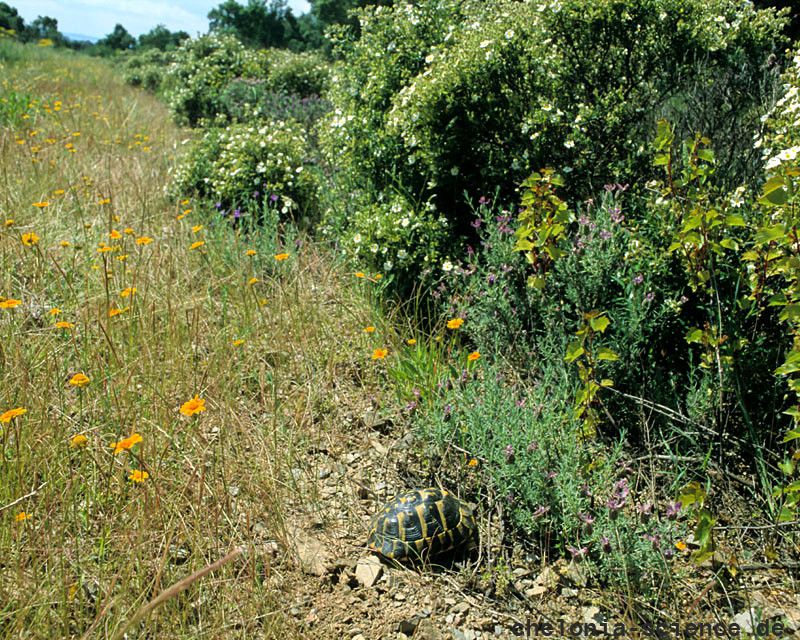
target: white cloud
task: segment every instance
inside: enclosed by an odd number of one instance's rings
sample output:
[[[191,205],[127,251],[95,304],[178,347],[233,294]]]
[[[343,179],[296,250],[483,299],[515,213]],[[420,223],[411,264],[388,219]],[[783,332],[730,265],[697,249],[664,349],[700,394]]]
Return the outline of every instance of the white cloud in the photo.
[[[169,2],[154,0],[70,0],[57,2],[53,0],[27,0],[23,3],[15,4],[13,0],[9,3],[16,7],[28,24],[41,14],[57,18],[60,31],[97,37],[101,37],[111,32],[116,24],[120,23],[135,36],[148,31],[158,24],[163,24],[172,31],[183,30],[193,35],[206,32],[208,27],[207,13],[213,8],[221,4],[222,0],[212,1],[202,1],[180,0]],[[308,0],[290,0],[289,4],[296,15],[308,10]]]

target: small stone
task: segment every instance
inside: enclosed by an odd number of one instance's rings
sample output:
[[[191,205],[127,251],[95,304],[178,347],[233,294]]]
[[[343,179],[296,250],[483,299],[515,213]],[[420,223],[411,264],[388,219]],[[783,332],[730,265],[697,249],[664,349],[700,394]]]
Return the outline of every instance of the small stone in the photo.
[[[752,635],[756,626],[759,621],[758,613],[753,609],[748,609],[734,616],[732,622],[738,625],[742,633]]]
[[[331,476],[332,472],[329,468],[325,467],[324,467],[318,471],[318,479],[322,480],[326,479]]]
[[[451,613],[446,615],[445,621],[448,625],[452,625],[453,624],[455,619],[455,615]]]
[[[573,597],[577,597],[579,592],[578,589],[570,588],[564,587],[566,588],[562,588],[561,592],[561,596],[567,598]]]
[[[297,468],[293,468],[291,471],[291,474],[293,478],[296,482],[300,480],[302,477],[303,473],[301,469]]]
[[[416,617],[412,617],[411,619],[405,620],[398,623],[397,630],[398,632],[406,635],[407,636],[412,636],[415,632],[419,624],[420,620]]]
[[[420,620],[420,622],[413,637],[416,640],[442,640],[442,635],[432,620],[426,619]]]
[[[585,624],[593,624],[596,626],[601,626],[605,624],[606,618],[598,607],[594,606],[584,607],[583,612],[583,620]]]
[[[355,627],[351,629],[350,628],[349,634],[353,640],[359,636],[363,637],[363,631],[359,627]]]
[[[451,610],[452,612],[457,614],[462,613],[466,613],[469,609],[469,604],[465,602],[460,602],[454,606]]]
[[[383,567],[379,560],[371,557],[359,561],[356,567],[355,574],[356,579],[360,584],[366,588],[372,588],[381,576],[383,571]]]
[[[547,587],[541,585],[537,585],[525,590],[525,595],[530,598],[540,596],[544,594],[548,591]]]
[[[352,637],[352,640],[366,640],[364,636],[360,633]]]
[[[235,485],[230,485],[228,488],[229,495],[234,498],[238,496],[240,492],[240,490],[239,486]]]
[[[397,592],[394,596],[395,601],[404,601],[406,600],[406,596],[405,594],[401,592]]]
[[[290,615],[294,617],[299,617],[301,614],[301,610],[297,607],[291,607],[289,611]]]
[[[312,624],[316,623],[319,619],[316,609],[312,609],[306,616],[305,621],[308,624]]]

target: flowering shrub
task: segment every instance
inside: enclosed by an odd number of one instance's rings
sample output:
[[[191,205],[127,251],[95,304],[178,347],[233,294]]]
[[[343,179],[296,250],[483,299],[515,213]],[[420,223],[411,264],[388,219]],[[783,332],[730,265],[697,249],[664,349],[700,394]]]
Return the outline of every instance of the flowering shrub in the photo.
[[[233,208],[255,202],[260,203],[270,196],[280,197],[283,213],[298,216],[313,216],[316,209],[318,182],[315,172],[307,162],[306,150],[309,143],[301,126],[292,121],[270,121],[253,124],[235,124],[225,128],[210,128],[195,143],[174,176],[173,188],[176,193],[185,194],[192,192],[220,202],[223,208]]]
[[[265,105],[258,105],[260,97],[266,94],[307,97],[321,95],[325,90],[329,69],[327,63],[317,54],[270,50],[257,51],[247,48],[233,36],[214,33],[183,42],[175,54],[175,61],[168,69],[168,101],[175,115],[181,121],[195,126],[202,118],[211,121],[217,118],[228,119],[233,116],[248,119],[277,115],[266,112]],[[252,109],[243,109],[241,104],[252,105]]]
[[[499,187],[501,197],[509,197],[522,179],[541,166],[557,166],[569,175],[570,193],[584,198],[617,176],[641,179],[653,173],[646,146],[661,110],[688,113],[685,127],[694,130],[687,92],[713,79],[731,89],[740,77],[761,77],[763,65],[778,43],[782,21],[773,14],[734,0],[652,0],[588,2],[584,0],[455,2],[451,0],[429,0],[368,9],[361,13],[361,35],[358,39],[339,37],[334,49],[344,62],[333,72],[330,96],[334,109],[321,136],[329,158],[354,182],[381,191],[399,185],[424,200],[431,199],[451,223],[448,228],[455,235],[468,231],[469,213],[462,205],[465,190],[473,195]],[[761,96],[756,92],[730,91],[724,120],[735,127],[749,117]]]
[[[414,283],[410,275],[439,264],[442,260],[442,248],[438,242],[446,233],[447,221],[437,214],[431,203],[414,203],[400,193],[386,193],[373,203],[361,194],[361,199],[353,198],[344,203],[349,213],[345,228],[337,226],[341,219],[332,209],[326,212],[322,229],[323,234],[336,240],[342,253],[356,265],[370,266],[397,278],[401,287]]]
[[[175,61],[167,68],[166,95],[170,107],[178,121],[194,126],[203,118],[213,120],[221,110],[220,96],[224,88],[232,79],[242,76],[249,77],[258,76],[262,66],[262,60],[258,53],[245,47],[233,36],[213,33],[202,37],[185,40],[175,52]]]

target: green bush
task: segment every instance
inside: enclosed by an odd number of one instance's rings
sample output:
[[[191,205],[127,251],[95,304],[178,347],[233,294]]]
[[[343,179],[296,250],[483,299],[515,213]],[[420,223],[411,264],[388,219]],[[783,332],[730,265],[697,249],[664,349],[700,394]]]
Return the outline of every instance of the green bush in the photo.
[[[330,95],[334,110],[321,137],[329,157],[351,181],[377,191],[401,189],[424,201],[432,201],[448,219],[451,234],[469,233],[469,210],[463,206],[463,194],[476,195],[499,188],[501,198],[509,198],[523,177],[544,166],[556,166],[569,176],[570,195],[582,200],[614,180],[642,183],[653,174],[646,146],[659,116],[666,111],[684,114],[685,129],[694,130],[689,98],[713,80],[727,97],[724,121],[735,131],[747,130],[765,92],[740,91],[764,76],[763,66],[778,44],[783,20],[735,0],[622,0],[541,2],[428,0],[418,3],[368,9],[361,13],[360,38],[339,38],[334,49],[342,61],[333,74]]]
[[[126,51],[120,57],[119,62],[125,82],[134,86],[140,86],[152,92],[159,92],[164,82],[167,67],[173,62],[174,58],[172,52],[164,51],[154,48],[149,48],[138,50]]]
[[[266,69],[265,80],[268,90],[274,93],[304,97],[325,95],[330,73],[330,65],[318,54],[309,52],[297,53],[280,49],[270,49],[265,52],[266,60]]]
[[[293,121],[263,121],[256,124],[235,124],[225,128],[209,128],[192,146],[186,157],[176,171],[173,182],[173,191],[182,195],[193,193],[205,198],[218,201],[220,207],[227,210],[254,206],[257,213],[267,199],[278,199],[283,214],[305,222],[316,216],[318,178],[313,166],[307,160],[308,141],[303,128]]]

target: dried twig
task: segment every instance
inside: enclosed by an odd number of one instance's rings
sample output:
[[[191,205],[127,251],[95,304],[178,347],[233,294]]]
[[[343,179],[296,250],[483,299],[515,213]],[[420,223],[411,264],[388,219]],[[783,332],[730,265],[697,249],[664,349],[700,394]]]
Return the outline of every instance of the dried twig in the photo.
[[[114,640],[118,640],[122,639],[130,628],[139,622],[157,607],[178,594],[190,587],[193,583],[225,565],[236,558],[244,552],[244,548],[240,547],[234,550],[219,560],[201,569],[176,583],[162,592],[152,600],[138,610],[129,621],[122,626],[114,636]]]
[[[36,489],[25,495],[20,497],[8,504],[0,507],[0,512],[1,512],[14,506],[27,499],[37,495],[40,490],[45,486],[46,486],[47,482],[44,482]]]

